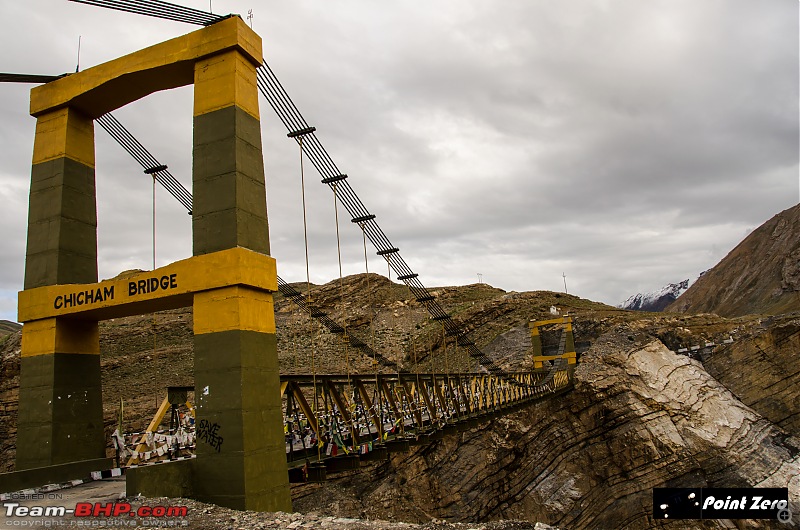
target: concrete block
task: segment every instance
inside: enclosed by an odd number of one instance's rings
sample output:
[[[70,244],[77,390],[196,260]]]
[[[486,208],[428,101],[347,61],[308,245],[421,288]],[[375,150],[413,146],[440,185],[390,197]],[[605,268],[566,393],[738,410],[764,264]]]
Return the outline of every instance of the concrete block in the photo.
[[[126,471],[126,496],[131,497],[141,494],[146,497],[190,498],[194,495],[193,480],[193,469],[194,459],[187,459],[167,462],[154,465],[130,468]]]
[[[114,466],[112,458],[102,458],[83,461],[74,461],[64,464],[26,469],[8,473],[0,473],[0,493],[8,493],[43,486],[47,484],[60,483],[89,478],[92,471],[110,470]]]

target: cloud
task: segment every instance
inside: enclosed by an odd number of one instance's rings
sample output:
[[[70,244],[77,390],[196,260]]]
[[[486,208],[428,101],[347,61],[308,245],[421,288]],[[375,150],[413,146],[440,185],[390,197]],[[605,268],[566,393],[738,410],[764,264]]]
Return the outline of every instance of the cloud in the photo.
[[[731,0],[510,1],[502,5],[484,0],[383,4],[346,0],[332,8],[303,0],[255,10],[254,27],[263,37],[265,57],[354,189],[426,285],[473,283],[481,271],[485,281],[508,290],[563,289],[563,272],[573,293],[613,305],[638,292],[694,276],[713,265],[740,241],[744,232],[798,201],[798,6],[795,2]],[[0,45],[20,51],[9,56],[2,70],[57,73],[74,69],[77,35],[82,35],[82,68],[195,29],[188,26],[54,0],[3,6],[4,20],[16,21],[1,34]],[[139,167],[97,129],[100,276],[111,276],[126,268],[151,266],[151,188]],[[305,277],[298,149],[265,101],[260,100],[272,249],[284,278],[295,282]],[[26,115],[27,89],[0,85],[3,163],[0,167],[0,194],[13,205],[2,216],[13,244],[4,256],[2,286],[21,285],[26,197],[34,120]],[[191,88],[154,95],[115,113],[188,187],[191,181]],[[327,281],[338,275],[332,196],[307,163],[306,194],[313,282]],[[161,191],[158,200],[160,256],[166,262],[191,253],[189,217]],[[362,237],[340,209],[344,273],[363,271]],[[215,12],[240,11],[240,2],[214,0]],[[372,271],[385,272],[385,264],[370,251]],[[204,10],[208,4],[198,0],[183,3]]]

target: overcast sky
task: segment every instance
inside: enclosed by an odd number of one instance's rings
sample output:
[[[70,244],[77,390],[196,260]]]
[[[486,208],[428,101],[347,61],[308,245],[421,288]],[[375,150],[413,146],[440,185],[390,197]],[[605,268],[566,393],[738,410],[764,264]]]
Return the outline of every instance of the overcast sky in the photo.
[[[564,290],[563,273],[570,293],[615,305],[634,294],[692,277],[713,266],[753,229],[798,201],[798,1],[789,0],[507,0],[281,2],[212,0],[214,13],[253,13],[252,26],[263,38],[264,56],[322,142],[395,246],[427,287],[483,282],[508,290]],[[81,70],[198,28],[193,26],[57,0],[0,3],[0,71],[51,74],[75,71],[81,35]],[[152,183],[141,170],[98,126],[96,132],[100,278],[109,278],[127,269],[152,267]],[[22,288],[30,166],[35,120],[28,115],[29,85],[1,84],[0,93],[0,217],[5,234],[0,273],[0,318],[16,320],[16,292]],[[298,150],[263,97],[260,101],[272,252],[286,281],[305,280]],[[191,190],[191,86],[147,97],[113,113]],[[338,276],[332,194],[311,169],[307,174],[311,280],[320,284]],[[157,190],[157,266],[191,256],[191,218],[164,190]],[[344,275],[364,272],[361,232],[345,219],[342,228]],[[370,271],[387,274],[385,262],[370,249]],[[180,0],[183,5],[208,10],[207,0]]]

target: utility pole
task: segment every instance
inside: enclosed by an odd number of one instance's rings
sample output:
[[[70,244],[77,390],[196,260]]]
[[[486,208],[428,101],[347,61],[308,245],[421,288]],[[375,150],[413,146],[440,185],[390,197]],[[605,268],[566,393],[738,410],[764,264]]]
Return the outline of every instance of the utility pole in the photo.
[[[81,42],[81,35],[79,35],[77,51],[77,64],[75,72],[78,73],[80,70],[80,62]]]
[[[478,283],[481,284],[483,283],[482,280],[483,273],[477,273],[478,279]]]
[[[562,272],[562,276],[564,280],[565,294],[569,294],[568,293],[567,289],[566,276],[564,272]]]

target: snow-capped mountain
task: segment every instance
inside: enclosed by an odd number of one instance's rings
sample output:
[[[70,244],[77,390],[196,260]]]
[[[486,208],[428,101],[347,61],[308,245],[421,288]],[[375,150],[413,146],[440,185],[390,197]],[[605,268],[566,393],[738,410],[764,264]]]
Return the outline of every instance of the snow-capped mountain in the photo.
[[[691,280],[687,279],[677,284],[672,283],[657,291],[646,293],[640,293],[630,297],[617,307],[625,309],[656,312],[661,311],[675,300],[688,289]]]

